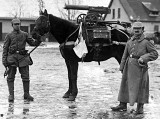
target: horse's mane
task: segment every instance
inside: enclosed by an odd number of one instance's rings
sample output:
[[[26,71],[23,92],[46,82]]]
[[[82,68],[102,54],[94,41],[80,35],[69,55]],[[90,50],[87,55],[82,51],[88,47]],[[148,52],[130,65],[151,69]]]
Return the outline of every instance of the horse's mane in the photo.
[[[66,25],[69,26],[76,26],[75,23],[69,21],[65,19],[63,19],[59,17],[55,16],[51,14],[49,14],[49,18],[50,17],[52,18],[49,20],[53,21],[54,19],[54,23],[59,24],[65,24],[66,27]]]
[[[59,43],[63,43],[70,34],[73,33],[78,26],[76,24],[69,21],[55,16],[51,14],[49,14],[49,19],[51,27],[50,32],[55,36],[57,36],[57,38],[56,38]],[[57,35],[54,35],[55,34]],[[62,34],[64,35],[61,35]]]

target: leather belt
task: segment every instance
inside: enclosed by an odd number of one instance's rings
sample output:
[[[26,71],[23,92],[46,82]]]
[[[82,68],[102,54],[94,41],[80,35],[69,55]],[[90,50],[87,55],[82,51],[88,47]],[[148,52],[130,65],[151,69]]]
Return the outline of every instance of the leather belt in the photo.
[[[16,50],[11,51],[13,52],[10,51],[11,54],[15,54],[14,53],[22,55],[26,55],[28,51],[29,50],[20,50],[22,51]]]
[[[141,57],[139,56],[135,56],[137,55],[130,54],[130,56],[128,57],[138,59]]]

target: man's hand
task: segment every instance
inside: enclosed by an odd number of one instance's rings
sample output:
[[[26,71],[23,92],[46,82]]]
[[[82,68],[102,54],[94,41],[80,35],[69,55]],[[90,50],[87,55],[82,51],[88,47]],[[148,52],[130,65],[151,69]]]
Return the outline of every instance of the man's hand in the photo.
[[[120,43],[116,41],[112,41],[113,44],[120,45]]]
[[[139,63],[144,63],[143,59],[140,57],[138,60]]]
[[[8,63],[6,62],[4,63],[3,64],[5,68],[8,67]]]
[[[119,69],[119,70],[123,75],[123,70]]]
[[[4,77],[4,79],[6,75],[7,76],[8,75],[8,71],[9,71],[8,67],[5,67]]]

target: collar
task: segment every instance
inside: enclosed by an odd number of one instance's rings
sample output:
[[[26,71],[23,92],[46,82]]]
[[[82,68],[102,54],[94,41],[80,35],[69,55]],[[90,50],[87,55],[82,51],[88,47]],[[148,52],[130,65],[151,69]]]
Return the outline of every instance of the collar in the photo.
[[[17,33],[21,33],[21,30],[18,31],[14,30],[13,29],[12,33],[17,34]]]
[[[140,41],[144,40],[145,37],[143,33],[142,35],[137,37],[135,36],[134,35],[131,39],[132,41],[137,40],[138,42],[142,42]]]

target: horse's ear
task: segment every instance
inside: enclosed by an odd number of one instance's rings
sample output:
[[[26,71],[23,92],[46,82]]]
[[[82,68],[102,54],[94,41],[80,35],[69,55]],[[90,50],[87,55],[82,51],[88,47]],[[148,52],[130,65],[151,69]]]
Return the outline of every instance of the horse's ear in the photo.
[[[44,11],[44,15],[48,15],[48,13],[46,9]]]
[[[43,11],[41,9],[39,12],[39,15],[42,15],[43,13]]]

